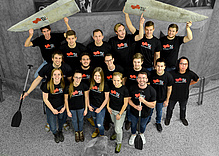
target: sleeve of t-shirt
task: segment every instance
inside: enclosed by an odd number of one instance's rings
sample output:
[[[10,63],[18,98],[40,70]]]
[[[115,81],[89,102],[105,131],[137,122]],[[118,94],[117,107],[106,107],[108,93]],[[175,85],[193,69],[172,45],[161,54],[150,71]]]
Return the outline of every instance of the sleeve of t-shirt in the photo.
[[[33,43],[32,47],[39,46],[40,45],[40,41],[41,41],[40,37],[38,37],[31,41]]]
[[[190,72],[191,74],[191,79],[195,81],[196,81],[200,78],[199,77],[197,74],[192,71]]]
[[[167,73],[168,78],[167,76],[168,79],[167,86],[171,86],[175,83],[174,82],[172,75],[169,73]]]
[[[156,45],[155,52],[158,52],[162,50],[162,48],[160,40],[157,40]]]
[[[49,90],[47,88],[47,83],[43,83],[41,87],[41,90],[45,93],[49,93]]]
[[[109,92],[110,90],[109,86],[105,83],[104,86],[104,92]]]
[[[44,65],[42,69],[38,72],[38,75],[43,78],[46,76],[47,72],[48,64],[46,65]]]
[[[151,90],[150,88],[151,96],[149,103],[150,102],[156,101],[156,93],[155,89],[151,86],[150,85]]]
[[[88,91],[89,89],[88,84],[87,86],[84,82],[83,84],[84,88],[84,91]]]
[[[184,44],[183,40],[185,36],[178,36],[179,38],[179,44],[180,46],[183,42]]]
[[[124,88],[124,97],[129,97],[129,92],[126,86]]]

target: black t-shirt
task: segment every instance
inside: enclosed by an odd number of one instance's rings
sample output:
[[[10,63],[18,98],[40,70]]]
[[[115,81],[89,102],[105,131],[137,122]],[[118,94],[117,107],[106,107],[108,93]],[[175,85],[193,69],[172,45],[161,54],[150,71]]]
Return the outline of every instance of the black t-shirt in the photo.
[[[128,67],[132,66],[132,62],[133,50],[133,44],[135,41],[135,39],[136,33],[133,35],[127,34],[123,40],[118,39],[118,36],[113,37],[109,39],[109,43],[112,47],[112,52],[113,56],[115,59],[115,63],[121,65],[124,69]]]
[[[44,83],[42,86],[42,90],[44,93],[48,93],[48,101],[50,102],[54,109],[55,109],[61,106],[64,106],[64,95],[63,91],[65,89],[61,87],[61,84],[55,85],[54,86],[54,93],[51,93],[49,88],[49,91],[47,88],[47,83]]]
[[[154,59],[154,53],[157,52],[161,51],[162,49],[161,44],[159,39],[154,36],[152,37],[154,38],[148,39],[146,38],[144,34],[144,37],[140,40],[136,42],[135,51],[135,53],[139,53],[139,52],[143,55],[144,59],[143,65],[142,66],[146,68],[148,68],[153,67]]]
[[[161,58],[164,58],[166,63],[166,66],[169,67],[174,67],[176,66],[176,62],[178,58],[178,55],[180,47],[181,44],[184,43],[183,40],[184,36],[174,36],[176,37],[172,40],[167,39],[167,36],[165,36],[161,38],[160,39],[162,47],[162,49],[160,53]]]
[[[147,86],[145,89],[141,89],[137,86],[139,85],[134,85],[130,87],[129,96],[130,94],[131,99],[135,105],[140,105],[139,99],[140,95],[141,94],[144,99],[149,102],[153,102],[156,101],[156,92],[154,88],[152,86],[148,85]],[[146,105],[142,103],[141,105],[142,105],[141,117],[144,118],[145,118],[149,116],[151,112],[151,108],[147,107]],[[131,113],[137,117],[139,117],[139,111],[134,108],[131,105],[130,109]]]
[[[50,34],[51,36],[50,40],[46,40],[44,35],[42,35],[39,37],[38,37],[32,41],[33,45],[33,47],[38,46],[40,47],[38,48],[40,48],[43,59],[47,61],[49,63],[53,62],[52,61],[52,54],[56,48],[57,50],[61,44],[61,42],[64,42],[65,40],[64,34],[62,33],[52,33]]]
[[[79,68],[76,68],[82,72],[82,82],[86,84],[88,86],[90,86],[90,79],[92,75],[94,69],[92,69],[94,68],[90,66],[90,68],[86,70],[82,69],[81,65]]]
[[[64,94],[68,94],[68,102],[69,110],[76,110],[85,108],[85,91],[88,91],[89,89],[89,88],[85,83],[81,82],[79,86],[75,87],[74,86],[74,91],[71,96],[70,98],[69,93],[69,86],[64,90]]]
[[[104,72],[105,80],[110,88],[113,86],[112,77],[113,77],[113,73],[115,72],[119,72],[123,74],[124,72],[124,71],[123,67],[119,65],[115,65],[115,69],[113,71],[109,71],[107,67],[105,69],[104,67]]]
[[[90,104],[92,105],[99,108],[102,104],[105,99],[105,92],[109,92],[109,88],[107,84],[105,82],[104,85],[104,89],[103,91],[99,91],[99,87],[100,83],[96,83],[92,88],[92,90],[91,88],[89,94]]]
[[[49,64],[44,65],[42,69],[38,72],[39,76],[43,78],[46,78],[46,82],[43,82],[45,83],[51,79],[51,73],[54,68],[52,64],[53,63],[49,63]],[[61,69],[63,74],[66,85],[68,83],[67,78],[67,77],[71,77],[72,76],[72,72],[71,68],[68,64],[64,63],[62,63],[62,65],[58,68]],[[43,83],[41,84],[43,85]],[[41,87],[42,89],[42,86]]]
[[[173,77],[174,81],[174,83],[172,87],[172,93],[170,97],[170,100],[187,100],[189,96],[189,88],[191,80],[197,81],[199,78],[196,73],[192,72],[194,71],[189,71],[183,74],[180,74],[178,71],[174,70],[175,71],[171,71],[170,73]]]
[[[157,103],[161,103],[165,101],[167,97],[167,88],[168,86],[172,86],[173,84],[173,79],[172,75],[168,72],[165,72],[163,75],[159,76],[156,72],[155,70],[151,72],[150,83],[152,87],[156,90],[156,96],[157,94],[156,99]]]
[[[127,86],[121,86],[120,88],[116,88],[115,86],[111,88],[109,95],[110,100],[109,107],[114,110],[120,111],[122,108],[124,104],[124,98],[128,98],[129,97],[129,93],[127,88],[125,87]]]
[[[70,48],[68,45],[68,43],[65,44],[60,47],[60,49],[64,56],[64,62],[70,65],[73,71],[78,67],[81,65],[80,62],[80,56],[82,53],[87,51],[86,47],[80,43],[76,42],[76,47],[74,48]]]
[[[138,73],[141,72],[146,72],[147,73],[148,81],[150,78],[150,73],[146,68],[142,67],[143,68],[139,71],[136,71],[132,68],[134,67],[130,68],[125,72],[125,76],[123,77],[127,77],[125,85],[128,87],[126,88],[128,88],[134,84],[138,84],[137,79]]]
[[[96,46],[94,42],[91,43],[87,45],[87,47],[88,51],[91,56],[91,63],[93,67],[103,67],[101,68],[105,67],[105,65],[104,58],[106,54],[111,52],[111,45],[108,43],[104,41],[103,40],[103,44],[100,46]]]

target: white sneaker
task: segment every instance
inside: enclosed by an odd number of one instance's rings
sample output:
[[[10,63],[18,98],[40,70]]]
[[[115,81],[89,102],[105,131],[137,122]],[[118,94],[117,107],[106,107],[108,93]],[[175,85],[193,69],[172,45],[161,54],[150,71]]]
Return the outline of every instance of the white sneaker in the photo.
[[[140,134],[141,137],[144,145],[146,142],[144,134]]]
[[[136,137],[136,134],[132,134],[129,140],[129,145],[134,145],[134,141]]]
[[[48,123],[45,125],[45,129],[47,133],[48,132],[50,131],[50,127]]]

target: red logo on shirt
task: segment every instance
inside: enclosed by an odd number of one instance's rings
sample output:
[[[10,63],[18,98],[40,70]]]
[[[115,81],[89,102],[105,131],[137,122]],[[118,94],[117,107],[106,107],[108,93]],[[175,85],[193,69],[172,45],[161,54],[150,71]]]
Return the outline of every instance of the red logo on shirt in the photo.
[[[116,91],[115,90],[111,90],[112,95],[113,94],[116,94]]]
[[[136,94],[135,93],[135,97],[140,97],[140,93]]]
[[[95,55],[101,54],[99,53],[101,52],[97,51],[92,53]]]
[[[54,91],[54,93],[59,92],[59,89],[57,87]]]
[[[138,5],[134,6],[136,5],[131,5],[131,8],[134,9],[140,9],[140,6]]]
[[[170,45],[168,43],[167,45],[163,45],[163,48],[170,48]]]
[[[36,24],[40,21],[42,20],[40,18],[36,18],[36,20],[32,21],[32,22]]]
[[[178,78],[180,79],[175,79],[176,82],[182,81],[182,78]]]
[[[152,81],[155,83],[159,83],[161,81],[158,79]]]
[[[136,75],[130,75],[130,78],[135,79],[136,79]]]
[[[124,43],[121,43],[116,45],[119,47],[123,47],[124,45]]]
[[[50,46],[52,45],[48,44],[44,46],[47,48],[52,47]]]
[[[93,86],[92,88],[93,90],[97,90],[99,88],[97,86]]]
[[[146,42],[142,42],[143,47],[144,46],[148,46],[148,43]]]
[[[108,76],[107,75],[107,79],[111,79],[112,77],[112,75]]]
[[[86,76],[86,74],[84,74],[83,73],[82,78],[85,78]]]
[[[75,55],[71,52],[66,54],[68,55],[69,56]]]
[[[78,91],[76,90],[71,94],[74,95],[78,94]]]

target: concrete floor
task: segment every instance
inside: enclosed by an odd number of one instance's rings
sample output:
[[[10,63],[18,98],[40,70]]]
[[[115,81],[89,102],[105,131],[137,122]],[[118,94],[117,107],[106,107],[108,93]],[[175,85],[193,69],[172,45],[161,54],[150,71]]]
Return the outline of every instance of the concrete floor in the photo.
[[[144,146],[142,151],[136,149],[132,146],[128,145],[128,141],[131,132],[124,130],[124,137],[121,152],[118,154],[114,154],[115,142],[108,140],[108,155],[139,156],[137,155],[151,156],[218,156],[219,150],[219,124],[218,115],[219,105],[217,104],[219,100],[219,89],[206,93],[204,97],[204,101],[203,105],[197,106],[197,100],[198,96],[194,96],[190,97],[187,108],[187,118],[190,125],[186,127],[179,121],[179,108],[177,104],[174,112],[173,117],[169,126],[164,126],[164,121],[162,118],[162,123],[163,129],[162,133],[157,132],[155,125],[155,114],[153,114],[151,123],[147,126],[145,134],[146,139],[146,143]],[[23,119],[19,128],[15,128],[11,127],[11,121],[12,117],[19,107],[19,93],[17,93],[6,89],[3,95],[6,100],[1,103],[0,116],[1,129],[0,130],[0,156],[36,156],[46,155],[50,156],[67,155],[79,156],[88,142],[92,140],[91,135],[94,129],[86,120],[84,125],[85,141],[83,142],[76,143],[74,139],[74,134],[72,130],[64,131],[65,141],[62,143],[54,143],[52,132],[45,132],[44,128],[46,121],[46,115],[43,114],[42,103],[40,100],[31,99],[30,97],[26,98],[22,106],[22,110],[21,110]],[[109,137],[114,129],[111,128],[110,130],[105,132],[105,135]],[[166,114],[166,107],[163,110],[163,118]]]

